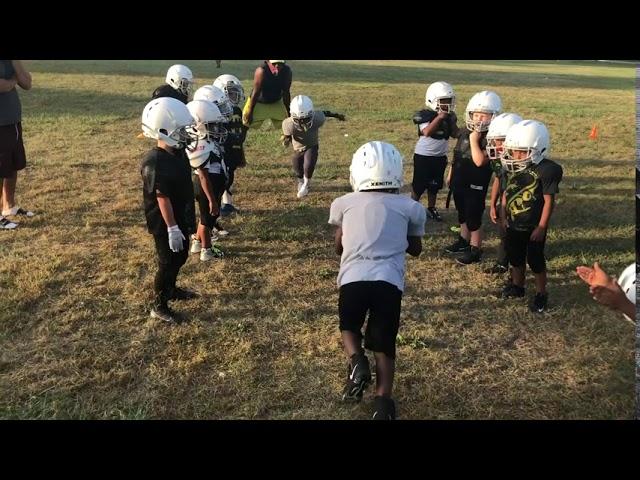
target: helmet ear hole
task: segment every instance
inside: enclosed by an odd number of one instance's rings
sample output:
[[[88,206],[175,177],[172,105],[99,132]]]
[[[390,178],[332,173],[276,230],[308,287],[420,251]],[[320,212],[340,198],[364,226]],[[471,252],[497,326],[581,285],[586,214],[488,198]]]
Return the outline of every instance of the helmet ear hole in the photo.
[[[158,130],[160,131],[159,132],[165,135],[168,135],[168,133],[166,129],[162,128]]]

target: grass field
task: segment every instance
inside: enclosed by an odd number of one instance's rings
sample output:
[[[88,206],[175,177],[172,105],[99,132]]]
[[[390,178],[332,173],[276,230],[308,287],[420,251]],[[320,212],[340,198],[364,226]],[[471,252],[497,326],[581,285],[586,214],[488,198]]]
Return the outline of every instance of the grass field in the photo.
[[[405,182],[410,183],[416,133],[410,116],[422,107],[427,84],[440,79],[451,83],[457,91],[459,117],[472,93],[492,88],[502,97],[504,110],[546,122],[552,135],[552,157],[565,168],[547,245],[551,310],[543,316],[530,315],[525,301],[504,302],[493,297],[503,283],[482,273],[483,266],[460,267],[440,251],[454,238],[448,228],[456,220],[455,210],[444,211],[444,194],[438,201],[446,223],[428,223],[422,256],[408,259],[394,394],[401,419],[627,419],[634,415],[634,329],[619,316],[596,305],[575,273],[575,266],[599,260],[608,272],[617,274],[634,259],[633,162],[635,147],[634,66],[592,62],[290,61],[294,74],[292,94],[308,94],[318,107],[346,113],[347,123],[328,121],[321,131],[320,158],[309,197],[297,201],[288,151],[278,143],[279,131],[250,131],[246,145],[248,167],[237,172],[235,203],[243,212],[224,224],[232,233],[222,244],[229,254],[224,260],[205,264],[191,256],[177,282],[203,294],[198,300],[176,306],[192,320],[176,328],[150,320],[147,309],[155,268],[153,240],[146,232],[141,199],[140,159],[153,143],[137,139],[141,111],[173,61],[28,61],[34,86],[30,92],[20,91],[28,166],[18,181],[18,202],[38,213],[14,231],[0,231],[0,418],[181,419],[369,419],[373,393],[367,392],[362,405],[344,405],[339,402],[346,367],[337,326],[337,274],[339,266],[327,220],[330,201],[348,191],[348,166],[353,152],[369,139],[393,142],[405,155]],[[222,73],[236,74],[248,90],[257,61],[224,61],[220,71],[212,61],[187,61],[200,87]],[[485,265],[494,258],[498,239],[486,216]],[[594,123],[601,134],[596,143],[587,137]],[[527,297],[534,291],[529,275]]]

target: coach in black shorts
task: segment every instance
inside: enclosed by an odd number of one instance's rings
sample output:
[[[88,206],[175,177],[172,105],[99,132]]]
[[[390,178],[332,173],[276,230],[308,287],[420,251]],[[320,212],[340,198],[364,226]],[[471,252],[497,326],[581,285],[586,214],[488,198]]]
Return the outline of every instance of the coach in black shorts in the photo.
[[[11,229],[16,228],[17,224],[4,217],[30,217],[34,214],[16,205],[14,196],[17,180],[17,172],[26,167],[26,156],[22,136],[21,111],[21,105],[16,86],[19,86],[25,90],[31,89],[32,83],[31,76],[19,60],[0,60],[0,193],[2,213],[0,217],[0,229]]]

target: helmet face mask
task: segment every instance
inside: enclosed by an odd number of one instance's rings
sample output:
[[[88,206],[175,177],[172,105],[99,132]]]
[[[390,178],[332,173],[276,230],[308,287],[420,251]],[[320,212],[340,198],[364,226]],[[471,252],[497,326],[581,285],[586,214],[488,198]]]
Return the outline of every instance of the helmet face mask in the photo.
[[[548,132],[546,126],[540,122],[532,120],[523,120],[511,126],[508,131],[504,143],[504,151],[501,158],[501,162],[503,167],[506,171],[515,173],[523,171],[533,164],[538,164],[549,154],[550,148],[550,141]]]
[[[211,101],[207,100],[194,100],[187,105],[187,107],[196,122],[192,130],[200,140],[211,141],[221,144],[224,143],[227,137],[227,130],[224,126],[227,120],[221,113],[217,105]]]
[[[225,98],[214,102],[218,107],[220,111],[220,112],[223,116],[228,121],[233,113],[233,109],[231,103],[228,98],[227,99],[225,94]]]
[[[441,112],[450,113],[455,111],[455,97],[445,97],[436,99],[436,112]]]
[[[308,131],[313,126],[314,108],[313,103],[310,98],[304,95],[298,95],[291,101],[290,108],[291,117],[294,124],[304,131]]]
[[[495,137],[491,138],[487,137],[487,141],[486,152],[490,160],[496,160],[500,159],[504,150],[503,143],[506,137]]]
[[[170,137],[176,140],[180,146],[180,148],[185,148],[193,143],[197,143],[198,139],[196,135],[193,134],[189,127],[182,127],[170,134]]]
[[[308,115],[310,116],[302,117],[292,117],[292,119],[295,125],[296,125],[304,131],[308,131],[312,126],[313,122],[313,115]]]
[[[216,122],[206,124],[207,139],[215,142],[219,144],[223,144],[226,140],[228,135],[228,131],[223,125],[222,123]]]
[[[236,84],[230,83],[225,87],[225,91],[231,103],[236,106],[240,103],[242,97],[242,93],[240,89]]]
[[[495,118],[495,112],[471,111],[467,112],[466,125],[469,130],[472,131],[481,132],[479,133],[487,132],[493,119]],[[481,119],[477,118],[473,118],[479,116],[473,114],[486,114],[482,116],[489,116],[488,120],[486,117]]]
[[[519,149],[504,148],[501,160],[502,165],[505,170],[511,173],[518,173],[524,171],[532,165],[534,152],[531,148],[525,150]]]
[[[240,81],[237,77],[229,74],[223,74],[216,78],[212,85],[222,90],[227,96],[232,106],[239,106],[244,100],[244,90]]]
[[[193,75],[190,69],[183,65],[173,65],[168,70],[166,77],[166,83],[183,94],[190,98],[193,88],[194,83],[193,80]]]
[[[427,90],[425,96],[425,105],[433,111],[450,113],[455,111],[455,94],[451,85],[445,82],[435,82],[430,85]]]
[[[180,79],[179,84],[177,90],[178,90],[189,98],[191,97],[193,90],[193,81],[189,80],[185,78],[181,78],[183,79]]]

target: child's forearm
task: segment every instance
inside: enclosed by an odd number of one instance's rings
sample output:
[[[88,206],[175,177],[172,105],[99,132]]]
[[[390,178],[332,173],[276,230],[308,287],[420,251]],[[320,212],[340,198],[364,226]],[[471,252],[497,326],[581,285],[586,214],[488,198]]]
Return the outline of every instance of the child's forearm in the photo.
[[[0,79],[0,93],[4,93],[9,92],[14,89],[17,83],[16,77],[15,76],[11,78],[7,80],[8,79]]]
[[[554,195],[543,195],[544,201],[544,205],[538,227],[546,229],[548,228],[550,218],[553,211],[554,203]]]
[[[491,194],[490,198],[491,206],[496,207],[498,203],[499,197],[499,187],[500,181],[497,175],[494,179],[493,186],[492,184]]]
[[[162,196],[158,195],[157,198],[158,203],[162,217],[167,227],[171,227],[177,224],[175,218],[174,213],[171,202],[169,198],[163,195]]]
[[[336,253],[340,256],[343,252],[342,237],[342,228],[338,227],[336,230],[334,238],[335,248]]]
[[[199,169],[199,175],[201,187],[210,203],[216,204],[215,198],[213,192],[213,191],[208,172],[203,169]]]
[[[503,192],[501,199],[500,216],[505,222],[507,218],[507,217],[506,192]]]
[[[483,150],[481,149],[479,144],[473,141],[470,142],[473,163],[478,167],[484,166],[488,162],[488,158]]]

